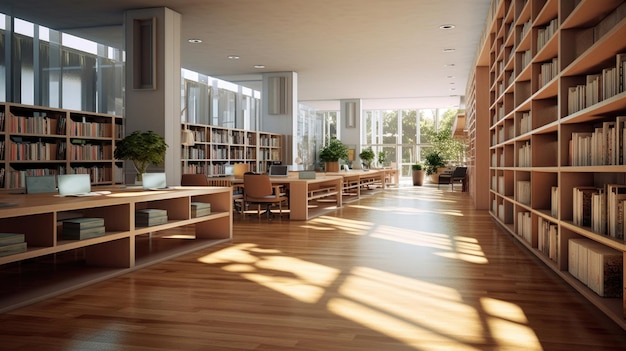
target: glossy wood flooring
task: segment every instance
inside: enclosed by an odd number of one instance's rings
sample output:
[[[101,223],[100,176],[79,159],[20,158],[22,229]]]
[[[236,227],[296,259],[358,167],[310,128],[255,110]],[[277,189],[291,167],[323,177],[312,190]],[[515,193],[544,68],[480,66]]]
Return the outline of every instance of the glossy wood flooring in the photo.
[[[429,187],[400,187],[351,203],[335,213],[306,222],[250,217],[246,220],[236,219],[233,242],[190,254],[71,292],[0,316],[0,350],[8,350],[327,350],[331,351],[482,350],[626,350],[626,332],[599,312],[494,224],[486,212],[470,210],[468,194]]]

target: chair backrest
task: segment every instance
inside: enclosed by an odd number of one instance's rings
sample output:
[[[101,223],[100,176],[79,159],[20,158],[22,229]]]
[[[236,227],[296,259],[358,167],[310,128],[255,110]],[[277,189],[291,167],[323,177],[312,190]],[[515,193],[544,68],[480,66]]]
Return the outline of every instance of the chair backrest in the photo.
[[[244,173],[250,171],[250,165],[245,163],[241,163],[237,164],[233,164],[233,174],[234,178],[238,178],[239,179],[243,178]]]
[[[181,183],[182,186],[209,186],[209,184],[206,175],[202,174],[182,174]]]
[[[452,175],[453,178],[462,178],[466,176],[467,167],[456,167],[453,172]]]
[[[262,197],[272,195],[273,191],[271,182],[270,177],[266,174],[251,174],[247,173],[243,175],[244,181],[244,191],[246,196],[253,197]]]

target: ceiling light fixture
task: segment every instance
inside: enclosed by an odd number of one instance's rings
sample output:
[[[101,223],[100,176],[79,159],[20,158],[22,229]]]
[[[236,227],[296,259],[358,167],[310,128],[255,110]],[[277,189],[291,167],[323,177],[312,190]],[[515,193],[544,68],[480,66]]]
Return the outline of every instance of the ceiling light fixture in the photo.
[[[257,69],[261,69],[265,68],[265,65],[254,65],[254,68]]]
[[[188,42],[193,44],[197,44],[202,43],[202,40],[201,39],[191,38],[193,39],[188,39]]]
[[[444,51],[443,52],[449,53],[450,52],[454,52],[457,50],[453,48],[446,48],[442,50]]]
[[[443,30],[447,30],[454,29],[455,27],[455,25],[451,24],[445,24],[438,27]]]
[[[228,59],[234,60],[238,60],[240,57],[236,55],[230,55],[229,54]]]

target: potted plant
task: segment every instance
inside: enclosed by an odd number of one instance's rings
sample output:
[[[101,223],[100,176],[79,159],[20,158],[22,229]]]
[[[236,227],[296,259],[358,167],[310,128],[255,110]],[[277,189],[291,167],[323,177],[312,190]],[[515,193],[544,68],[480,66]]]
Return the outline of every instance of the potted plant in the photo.
[[[423,185],[424,180],[425,176],[425,172],[423,168],[422,164],[416,163],[418,164],[414,164],[411,166],[412,170],[412,177],[413,185],[415,186],[419,186]]]
[[[379,151],[377,155],[377,159],[379,167],[381,167],[381,168],[385,166],[386,156],[386,152],[384,151]]]
[[[137,173],[137,181],[142,181],[141,175],[146,172],[149,165],[158,165],[163,164],[165,157],[167,146],[163,137],[151,131],[135,131],[121,140],[116,142],[116,147],[114,153],[115,159],[132,161],[134,167]]]
[[[325,146],[320,149],[319,157],[322,162],[325,162],[325,168],[326,172],[339,172],[339,159],[348,159],[348,147],[336,138],[331,138]]]
[[[424,163],[425,167],[426,175],[430,176],[430,181],[434,183],[438,183],[438,177],[437,177],[439,168],[444,169],[446,165],[442,154],[438,151],[432,151],[426,154]]]
[[[371,147],[362,150],[359,155],[359,157],[363,162],[365,166],[366,164],[367,169],[371,169],[371,164],[375,156],[375,154]]]

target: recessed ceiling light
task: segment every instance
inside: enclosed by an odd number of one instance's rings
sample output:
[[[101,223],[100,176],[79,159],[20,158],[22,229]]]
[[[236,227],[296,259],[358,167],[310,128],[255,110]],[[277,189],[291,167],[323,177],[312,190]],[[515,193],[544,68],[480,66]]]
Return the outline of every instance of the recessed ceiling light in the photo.
[[[238,60],[240,57],[236,55],[230,55],[229,54],[228,59],[234,60]]]
[[[202,43],[202,40],[201,39],[191,38],[193,39],[188,39],[188,42],[193,44],[197,44]]]
[[[456,65],[453,63],[449,64],[445,64],[444,67],[453,67]]]
[[[455,27],[455,25],[451,24],[446,24],[439,26],[440,29],[445,30],[454,29]]]
[[[265,65],[254,65],[254,68],[257,69],[261,69],[265,68]]]
[[[450,75],[446,77],[449,79],[451,79],[456,78],[454,76]]]
[[[450,52],[455,52],[456,49],[452,48],[447,48],[443,49],[443,52],[449,53]]]

